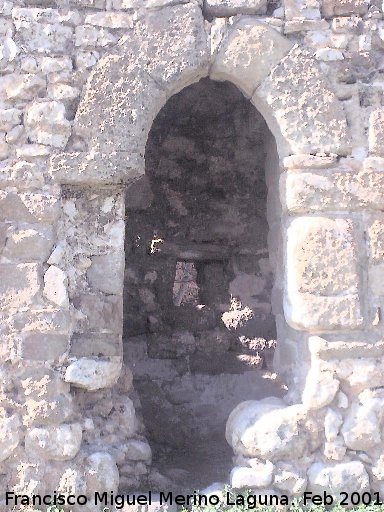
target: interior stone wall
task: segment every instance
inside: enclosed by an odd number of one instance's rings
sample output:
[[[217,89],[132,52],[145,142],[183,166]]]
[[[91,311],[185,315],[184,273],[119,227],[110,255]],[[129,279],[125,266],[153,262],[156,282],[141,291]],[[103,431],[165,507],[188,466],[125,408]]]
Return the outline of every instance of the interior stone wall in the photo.
[[[269,210],[269,247],[275,278],[272,300],[278,342],[274,365],[290,388],[284,399],[270,398],[238,405],[227,422],[227,439],[235,454],[235,467],[230,476],[231,484],[298,495],[306,488],[315,491],[383,490],[383,319],[383,90],[383,5],[376,0],[285,0],[281,3],[258,1],[106,0],[1,0],[0,5],[0,249],[1,363],[0,488],[29,493],[55,489],[91,495],[97,489],[137,488],[150,477],[151,450],[139,415],[129,362],[123,362],[122,336],[125,216],[125,191],[145,173],[145,147],[154,119],[170,97],[203,77],[232,82],[254,105],[274,135],[267,144],[266,177],[272,202],[280,207]]]

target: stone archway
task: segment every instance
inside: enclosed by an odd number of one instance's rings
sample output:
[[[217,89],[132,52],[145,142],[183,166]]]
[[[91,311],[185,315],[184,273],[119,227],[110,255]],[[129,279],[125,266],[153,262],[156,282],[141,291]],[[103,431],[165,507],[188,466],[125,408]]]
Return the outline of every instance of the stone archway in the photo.
[[[326,217],[320,216],[317,223],[307,212],[318,212],[309,199],[291,189],[296,172],[305,169],[307,173],[336,167],[338,158],[349,153],[348,129],[343,110],[311,54],[294,46],[274,29],[249,17],[242,17],[215,34],[206,34],[200,8],[190,5],[167,8],[136,23],[131,33],[120,41],[114,53],[102,59],[95,68],[87,84],[76,116],[75,131],[83,151],[56,155],[51,159],[51,175],[65,190],[67,218],[71,218],[72,199],[80,188],[95,208],[79,222],[73,214],[71,228],[81,230],[86,236],[90,257],[88,262],[76,261],[71,298],[76,314],[73,319],[77,339],[81,339],[84,352],[74,350],[66,375],[67,382],[91,391],[113,386],[118,377],[121,364],[121,314],[124,250],[123,194],[124,184],[143,176],[145,143],[154,118],[168,98],[186,86],[206,76],[216,80],[229,80],[239,87],[264,117],[275,139],[279,158],[269,164],[274,167],[276,195],[279,181],[283,215],[275,219],[276,239],[283,242],[276,263],[276,294],[284,298],[284,304],[277,303],[278,338],[282,339],[276,359],[277,368],[292,386],[288,400],[300,404],[306,379],[309,383],[304,391],[305,405],[286,407],[281,403],[269,402],[259,407],[257,403],[230,416],[228,439],[238,456],[267,458],[270,454],[259,453],[258,448],[237,443],[244,433],[238,429],[243,417],[259,426],[259,418],[272,411],[288,421],[304,424],[298,456],[304,456],[317,447],[322,434],[316,431],[315,441],[306,432],[314,422],[321,423],[316,415],[307,413],[320,386],[326,382],[329,393],[313,408],[321,409],[334,399],[338,386],[332,374],[312,362],[307,340],[312,333],[359,328],[363,322],[358,293],[359,282],[356,266],[358,238],[356,225],[330,208]],[[326,286],[317,278],[332,261],[339,261],[341,247],[345,256],[340,278],[330,273]],[[98,330],[105,334],[100,352],[92,351],[85,340]],[[131,443],[131,453],[141,452],[138,459],[149,463],[150,456],[144,442],[136,439],[136,445]],[[100,253],[100,230],[113,229],[113,244]],[[99,316],[106,319],[102,326],[85,321],[96,302]],[[280,450],[273,454],[272,460],[284,460],[285,452]],[[66,237],[70,257],[76,252],[71,240]],[[297,446],[297,431],[291,444],[287,441],[289,451]],[[180,32],[185,34],[182,44],[178,36]],[[113,257],[113,268],[105,261]],[[308,271],[309,260],[314,263]]]

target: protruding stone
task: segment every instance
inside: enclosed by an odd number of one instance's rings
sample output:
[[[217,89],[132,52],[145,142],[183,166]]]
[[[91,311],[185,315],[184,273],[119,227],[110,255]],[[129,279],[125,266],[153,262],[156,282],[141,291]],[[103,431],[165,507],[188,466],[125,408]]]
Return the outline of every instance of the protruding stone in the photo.
[[[68,366],[65,375],[65,381],[70,383],[77,387],[83,388],[92,391],[99,389],[110,387],[116,383],[120,375],[122,363],[120,357],[112,357],[108,360],[100,360],[84,358],[79,359]]]

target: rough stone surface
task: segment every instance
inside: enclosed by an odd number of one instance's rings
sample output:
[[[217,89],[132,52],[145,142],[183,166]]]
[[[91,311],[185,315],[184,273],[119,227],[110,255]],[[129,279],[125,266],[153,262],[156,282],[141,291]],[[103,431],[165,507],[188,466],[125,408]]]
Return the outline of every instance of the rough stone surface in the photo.
[[[326,490],[332,494],[337,500],[341,497],[340,493],[345,492],[349,493],[354,492],[365,492],[369,491],[369,478],[364,466],[361,462],[355,461],[332,465],[328,465],[321,463],[315,463],[309,468],[308,473],[309,489],[314,493],[321,493]]]
[[[354,328],[361,325],[362,321],[359,300],[358,256],[359,252],[357,228],[351,220],[340,218],[312,217],[301,217],[292,221],[288,230],[287,255],[286,265],[292,270],[287,271],[287,286],[285,308],[287,319],[292,325],[310,330],[324,330],[335,329],[339,327]]]
[[[250,468],[244,467],[236,467],[231,471],[230,482],[232,487],[236,489],[262,488],[266,488],[271,484],[273,477],[273,473],[274,467],[272,463],[268,461],[264,463],[260,463],[254,467]]]
[[[113,360],[107,361],[82,358],[69,365],[66,371],[65,377],[65,381],[70,383],[77,387],[83,388],[92,391],[103,388],[109,387],[116,383],[121,371],[121,362],[120,358],[116,358]]]
[[[205,0],[204,5],[204,9],[209,15],[218,17],[231,16],[239,14],[265,14],[267,9],[267,0],[227,0],[223,1],[217,0]]]
[[[270,72],[273,67],[288,53],[292,45],[276,31],[262,23],[255,23],[254,19],[245,17],[241,19],[230,28],[228,34],[219,48],[210,71],[210,77],[215,80],[232,80],[246,95],[251,96],[257,87]]]
[[[27,107],[25,121],[26,131],[30,139],[34,142],[59,148],[64,148],[71,134],[71,124],[65,117],[65,108],[63,104],[55,101],[49,102],[36,102]]]
[[[293,452],[297,458],[303,455],[310,446],[317,447],[321,441],[320,430],[314,417],[303,405],[297,405],[286,407],[284,403],[277,399],[265,399],[258,402],[254,401],[243,402],[232,412],[228,420],[226,430],[226,438],[236,453],[251,457],[255,456],[269,461],[290,459]]]
[[[325,153],[348,154],[350,147],[350,143],[346,119],[343,111],[337,100],[335,93],[331,90],[327,82],[323,77],[320,69],[311,56],[306,50],[293,48],[289,54],[278,64],[258,88],[252,98],[253,103],[265,117],[282,148],[292,152],[307,153],[327,152]],[[313,104],[317,105],[316,109],[311,108]]]
[[[63,424],[63,425],[52,427],[36,427],[29,431],[25,439],[26,451],[30,456],[37,456],[47,460],[55,460],[60,461],[73,459],[79,451],[82,437],[82,430],[80,424]]]

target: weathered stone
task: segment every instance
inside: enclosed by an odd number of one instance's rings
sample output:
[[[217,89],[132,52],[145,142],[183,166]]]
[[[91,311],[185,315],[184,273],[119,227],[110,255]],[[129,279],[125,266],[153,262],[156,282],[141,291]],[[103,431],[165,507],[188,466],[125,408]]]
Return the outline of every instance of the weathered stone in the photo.
[[[127,210],[144,210],[150,207],[154,197],[148,178],[144,175],[137,180],[128,185],[126,189],[125,200]]]
[[[28,263],[24,264],[0,264],[0,306],[3,308],[14,308],[31,307],[33,302],[37,297],[41,289],[41,269],[39,265],[34,263]]]
[[[353,15],[366,14],[368,10],[369,4],[368,0],[323,0],[323,13],[325,17],[329,17],[343,15]]]
[[[85,294],[75,300],[76,306],[86,317],[86,330],[97,332],[110,332],[118,334],[121,334],[123,318],[122,311],[122,299],[118,296],[106,296],[93,294]]]
[[[274,466],[271,462],[267,461],[264,463],[260,462],[259,464],[250,468],[248,467],[234,467],[231,473],[230,478],[231,486],[236,489],[263,488],[267,487],[271,484],[273,477]]]
[[[369,478],[364,466],[361,462],[355,461],[331,465],[320,463],[313,464],[308,471],[309,490],[315,494],[326,492],[330,493],[336,499],[342,499],[341,492],[345,492],[349,494],[353,492],[357,492],[361,493],[369,491]]]
[[[331,442],[335,441],[339,433],[343,420],[341,413],[330,408],[328,408],[325,418],[325,435],[327,442]]]
[[[8,100],[30,100],[39,95],[46,87],[46,81],[34,74],[15,74],[11,74],[0,77],[0,99],[3,95]]]
[[[72,337],[71,344],[71,356],[78,357],[90,357],[117,356],[121,354],[122,345],[121,336],[114,334],[93,334],[76,334]]]
[[[102,12],[96,13],[88,14],[85,19],[85,24],[115,29],[122,28],[133,28],[133,19],[132,15],[124,13],[118,12]]]
[[[383,109],[379,109],[372,112],[369,119],[369,146],[370,152],[375,154],[379,156],[384,156],[384,113]]]
[[[46,298],[55,304],[61,307],[65,308],[69,308],[69,301],[67,289],[67,277],[65,273],[59,268],[53,265],[51,265],[45,273],[44,276],[44,294]]]
[[[90,391],[94,391],[98,389],[108,388],[116,383],[120,375],[122,363],[120,357],[112,357],[107,360],[101,360],[85,358],[78,359],[69,365],[65,374],[65,381],[70,383],[74,386],[86,389]]]
[[[65,71],[72,71],[72,67],[73,68],[71,59],[67,56],[62,57],[43,57],[41,60],[41,69],[43,73],[47,74]]]
[[[75,25],[81,23],[81,17],[78,12],[69,10],[67,9],[63,10],[47,8],[30,8],[14,7],[12,10],[12,17],[16,25],[21,22],[32,21],[42,23],[54,23],[73,24]]]
[[[307,478],[303,475],[293,466],[287,463],[283,463],[279,462],[275,469],[274,483],[274,487],[285,493],[287,493],[291,496],[301,496],[305,490],[307,486]]]
[[[210,71],[210,77],[215,80],[232,80],[246,95],[251,96],[255,90],[271,71],[292,48],[292,43],[284,38],[276,31],[264,24],[257,22],[252,17],[246,17],[240,19],[231,29],[229,33],[220,46]]]
[[[39,225],[31,225],[28,228],[15,230],[8,234],[7,241],[3,254],[7,258],[11,260],[20,260],[25,262],[38,260],[45,262],[49,255],[54,242],[54,234],[51,226]]]
[[[358,256],[359,252],[358,239],[355,225],[350,219],[318,217],[301,217],[293,220],[288,228],[288,235],[286,265],[289,270],[286,277],[287,281],[285,304],[284,308],[288,322],[296,328],[304,328],[310,330],[325,330],[343,327],[358,327],[362,322],[359,299]]]
[[[102,452],[96,452],[87,457],[86,462],[86,471],[85,476],[87,487],[87,492],[93,494],[96,492],[117,492],[119,483],[119,472],[116,464],[113,458],[110,454]]]
[[[223,0],[225,1],[217,0],[205,0],[204,4],[204,8],[207,14],[217,17],[233,16],[239,14],[265,14],[267,7],[267,0]]]
[[[226,429],[226,437],[228,442],[233,448],[236,453],[251,457],[259,457],[265,460],[275,461],[291,458],[293,453],[298,458],[306,452],[310,446],[315,447],[321,443],[320,425],[313,414],[304,405],[296,405],[288,407],[279,399],[268,398],[258,401],[243,402],[234,409],[228,419]]]
[[[335,167],[338,163],[336,155],[322,156],[324,155],[297,154],[286,157],[283,161],[283,164],[286,169],[299,169],[297,170],[306,169],[321,169],[326,168],[324,169]]]
[[[135,461],[143,461],[147,463],[150,463],[152,455],[151,449],[148,443],[138,440],[133,439],[126,442],[126,455],[128,459]]]
[[[381,429],[384,417],[384,394],[382,390],[365,390],[359,396],[359,401],[352,404],[341,430],[346,446],[353,450],[367,451],[380,444],[382,440]]]
[[[365,206],[376,210],[382,210],[384,203],[384,196],[382,192],[382,184],[384,180],[384,174],[368,170],[355,171],[348,168],[340,169],[326,169],[319,171],[288,172],[282,175],[280,181],[280,194],[283,208],[293,212],[311,212],[343,210],[359,210]]]
[[[65,54],[70,51],[73,38],[73,28],[71,27],[60,24],[40,23],[32,21],[18,21],[15,23],[16,29],[16,41],[30,52],[47,53],[53,52],[51,53]]]
[[[330,371],[321,371],[321,369],[313,365],[307,375],[305,386],[302,397],[303,404],[309,408],[307,409],[320,409],[332,402],[339,388],[340,383]]]
[[[290,21],[286,21],[284,28],[284,34],[293,34],[298,32],[315,31],[323,31],[329,29],[329,25],[326,20],[317,20],[302,18],[297,18]]]
[[[326,82],[320,69],[309,52],[295,47],[280,62],[258,88],[252,98],[252,102],[265,118],[273,132],[277,142],[280,154],[303,153],[315,153],[319,152],[334,153],[341,155],[348,154],[350,147],[350,143],[346,119],[343,111],[334,93]],[[312,105],[317,105],[316,109],[312,109]]]
[[[98,47],[96,46],[105,47],[111,45],[117,42],[117,38],[107,30],[103,28],[99,29],[89,25],[84,25],[76,28],[75,37],[75,45],[79,47]]]
[[[284,1],[285,15],[288,21],[296,18],[302,18],[314,20],[317,20],[321,18],[320,9],[320,4],[319,0],[288,0]]]
[[[32,141],[42,144],[49,145],[59,148],[64,148],[71,134],[71,123],[65,117],[65,106],[61,103],[54,100],[49,102],[35,102],[27,107],[25,117],[25,128],[28,135]]]
[[[57,426],[36,427],[28,431],[25,440],[25,448],[27,453],[31,456],[37,456],[47,460],[56,460],[60,461],[73,459],[79,451],[82,438],[82,428],[77,422],[72,424],[65,424]]]
[[[53,84],[48,87],[47,91],[48,93],[48,97],[58,102],[70,102],[74,100],[79,97],[80,93],[80,89],[64,84]]]
[[[20,438],[20,427],[21,425],[18,416],[14,415],[6,417],[4,409],[1,410],[0,425],[0,462],[4,461],[12,454],[19,444]]]
[[[19,124],[21,120],[21,116],[22,112],[20,109],[14,108],[8,109],[2,109],[0,112],[0,130],[9,131],[13,127]]]
[[[87,277],[91,288],[108,294],[121,295],[123,291],[124,271],[124,253],[113,252],[106,255],[92,257],[92,263],[87,272]]]
[[[37,360],[44,361],[55,360],[62,356],[68,350],[69,344],[68,336],[63,334],[53,334],[34,332],[23,333],[21,348],[21,354],[22,358],[30,360]]]
[[[367,228],[368,239],[369,249],[369,254],[370,260],[374,265],[382,263],[384,259],[384,214],[378,213],[370,217]]]

